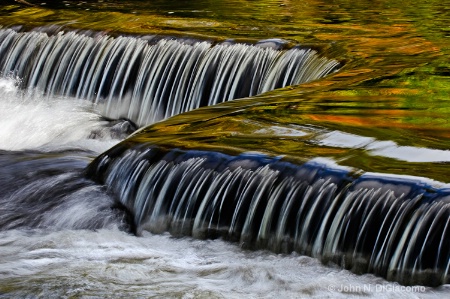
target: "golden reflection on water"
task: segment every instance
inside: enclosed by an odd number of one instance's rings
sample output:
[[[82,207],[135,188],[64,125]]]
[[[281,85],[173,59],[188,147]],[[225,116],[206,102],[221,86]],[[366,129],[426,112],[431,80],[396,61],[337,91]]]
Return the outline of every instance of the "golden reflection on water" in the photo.
[[[447,163],[415,163],[374,155],[364,149],[340,148],[317,144],[312,139],[323,130],[344,132],[372,138],[379,141],[390,140],[401,146],[425,147],[444,151],[450,149],[449,102],[450,87],[449,14],[441,1],[430,1],[426,3],[383,1],[286,1],[267,0],[263,1],[203,1],[188,3],[178,1],[126,2],[109,1],[84,3],[76,1],[65,1],[67,5],[59,4],[30,7],[17,4],[0,6],[0,25],[23,25],[27,28],[52,24],[74,28],[104,31],[113,34],[125,33],[188,36],[218,40],[231,39],[250,41],[274,37],[288,40],[292,43],[310,44],[322,50],[322,54],[344,62],[341,71],[322,80],[270,92],[253,98],[234,101],[214,107],[203,108],[151,126],[129,142],[148,142],[177,147],[212,149],[231,152],[258,151],[273,155],[286,155],[287,159],[304,160],[319,156],[331,157],[343,164],[370,171],[422,175],[448,182]],[[318,130],[303,136],[285,136],[267,129],[275,126],[289,130],[296,126],[308,126]]]

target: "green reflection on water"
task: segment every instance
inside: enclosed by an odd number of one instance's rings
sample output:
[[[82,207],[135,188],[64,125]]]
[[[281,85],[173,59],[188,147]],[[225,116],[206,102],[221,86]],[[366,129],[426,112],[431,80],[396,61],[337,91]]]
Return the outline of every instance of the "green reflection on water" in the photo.
[[[273,155],[285,155],[292,160],[305,160],[319,156],[330,157],[342,163],[362,170],[426,176],[448,182],[447,163],[429,163],[407,162],[392,158],[377,156],[363,148],[349,148],[326,146],[315,141],[323,132],[337,131],[373,138],[379,141],[393,141],[399,146],[410,146],[444,150],[450,149],[449,103],[450,49],[448,39],[450,35],[448,1],[429,1],[421,3],[414,1],[321,1],[317,0],[297,1],[282,0],[248,1],[239,0],[223,1],[203,1],[50,1],[45,5],[32,6],[13,4],[0,6],[0,25],[23,25],[27,28],[52,24],[75,28],[108,31],[112,33],[155,34],[198,37],[216,40],[231,39],[253,41],[266,38],[283,38],[295,43],[318,45],[323,54],[346,62],[339,73],[319,81],[275,91],[253,98],[239,100],[181,115],[149,127],[130,141],[149,142],[178,147],[212,149],[233,152],[258,151]],[[284,129],[307,128],[308,134],[301,136],[282,135],[279,131],[269,129],[275,126]]]

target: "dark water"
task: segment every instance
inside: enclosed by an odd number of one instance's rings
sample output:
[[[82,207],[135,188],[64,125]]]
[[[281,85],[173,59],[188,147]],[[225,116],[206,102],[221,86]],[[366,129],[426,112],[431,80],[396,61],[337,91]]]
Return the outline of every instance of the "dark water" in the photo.
[[[394,176],[426,182],[427,189],[444,190],[448,181],[449,142],[448,109],[449,74],[448,11],[446,1],[413,2],[371,1],[257,1],[194,1],[126,1],[49,1],[45,4],[34,2],[7,1],[0,5],[0,25],[23,31],[46,25],[47,30],[76,29],[112,35],[153,36],[157,35],[199,39],[214,43],[226,41],[253,43],[263,39],[274,38],[286,40],[289,46],[300,45],[314,48],[326,57],[339,61],[343,67],[336,73],[324,79],[185,113],[148,127],[117,148],[121,151],[141,143],[147,143],[169,149],[197,150],[230,155],[252,152],[270,157],[283,156],[283,162],[299,165],[317,158],[325,159],[350,171],[353,178],[361,175]],[[296,255],[275,255],[265,252],[244,252],[219,240],[211,241],[174,240],[167,236],[155,236],[144,232],[143,238],[136,238],[117,230],[126,226],[128,214],[115,204],[124,198],[120,180],[127,180],[126,176],[117,176],[118,190],[111,192],[85,178],[85,167],[96,157],[123,139],[109,129],[114,126],[102,117],[102,110],[88,103],[72,105],[79,100],[31,94],[31,99],[20,92],[20,77],[0,80],[1,96],[2,178],[3,202],[10,203],[13,197],[25,199],[14,206],[3,205],[2,213],[15,220],[3,220],[1,285],[0,294],[5,297],[23,296],[58,297],[62,296],[101,297],[122,294],[137,297],[159,296],[172,297],[274,297],[410,297],[442,297],[448,293],[448,287],[408,289],[370,275],[355,275],[334,266],[323,267],[316,260]],[[423,212],[430,217],[437,214],[440,230],[445,232],[449,218],[444,200],[442,212]],[[449,259],[437,254],[443,269],[448,268]],[[27,222],[35,231],[24,230]],[[117,150],[105,154],[115,158]],[[446,240],[439,245],[448,250]],[[54,210],[44,203],[56,204]],[[171,163],[171,157],[159,163]],[[270,172],[261,176],[269,180]],[[40,199],[45,205],[34,205]]]

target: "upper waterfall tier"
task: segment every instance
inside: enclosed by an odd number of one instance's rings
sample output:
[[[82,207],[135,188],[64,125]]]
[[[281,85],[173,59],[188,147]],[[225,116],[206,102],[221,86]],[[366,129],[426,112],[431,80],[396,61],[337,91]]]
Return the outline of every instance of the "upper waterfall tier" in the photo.
[[[277,49],[280,41],[270,40],[252,45],[226,42],[219,44],[203,41],[126,37],[121,36],[115,38],[104,34],[90,35],[74,32],[60,32],[52,35],[42,32],[17,32],[11,29],[2,29],[0,33],[0,74],[19,78],[24,88],[52,95],[72,96],[93,101],[105,116],[113,118],[127,118],[142,126],[203,106],[211,105],[234,99],[251,96],[282,87],[299,84],[323,77],[332,72],[336,71],[340,64],[336,61],[321,57],[312,49],[296,47],[287,50]]]

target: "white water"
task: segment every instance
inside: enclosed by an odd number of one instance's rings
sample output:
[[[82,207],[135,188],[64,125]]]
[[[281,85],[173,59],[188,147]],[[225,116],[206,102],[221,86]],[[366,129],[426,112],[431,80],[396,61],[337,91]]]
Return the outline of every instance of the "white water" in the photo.
[[[166,235],[153,235],[146,233],[141,237],[132,236],[111,227],[97,231],[75,230],[9,230],[0,232],[0,298],[21,298],[25,297],[56,298],[80,297],[85,298],[125,297],[130,298],[160,297],[169,298],[384,298],[442,298],[450,295],[450,286],[446,285],[436,289],[423,287],[407,288],[370,275],[356,275],[334,266],[323,266],[315,259],[295,254],[279,255],[267,252],[241,250],[238,246],[218,240],[201,241],[188,238],[174,239]],[[103,125],[100,117],[88,105],[76,104],[68,99],[46,99],[34,98],[26,100],[17,94],[13,80],[0,79],[0,145],[3,150],[59,150],[75,147],[101,152],[119,140],[92,140],[88,138],[90,131]]]
[[[146,234],[142,237],[138,238],[116,230],[101,230],[97,232],[87,231],[32,232],[14,231],[0,232],[0,294],[7,290],[14,296],[21,297],[27,294],[31,294],[47,298],[81,297],[98,298],[110,297],[145,298],[153,297],[174,298],[352,298],[442,298],[450,293],[450,289],[447,285],[436,289],[422,287],[406,288],[370,275],[359,276],[335,267],[325,267],[313,258],[295,255],[282,256],[266,252],[244,251],[233,245],[218,240],[212,241],[203,241],[188,239],[173,239],[166,235],[154,235]]]
[[[100,153],[120,141],[109,138],[103,138],[103,140],[95,140],[89,137],[93,131],[103,130],[107,122],[101,119],[101,115],[95,112],[92,103],[71,98],[63,98],[24,94],[17,89],[15,79],[0,79],[0,149],[7,150],[20,150],[31,149],[52,150],[75,147],[94,151]]]

